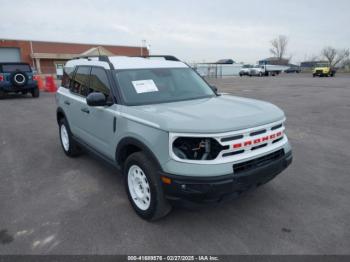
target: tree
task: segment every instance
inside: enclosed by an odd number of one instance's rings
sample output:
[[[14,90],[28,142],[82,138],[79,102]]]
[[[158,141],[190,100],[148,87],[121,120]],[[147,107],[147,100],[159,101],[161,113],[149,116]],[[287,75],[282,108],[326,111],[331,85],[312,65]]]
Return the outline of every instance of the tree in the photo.
[[[321,53],[323,57],[327,60],[330,66],[334,67],[341,62],[349,58],[349,49],[336,49],[330,46],[328,46],[323,49]]]
[[[350,58],[345,59],[342,63],[342,67],[347,70],[349,70],[350,68]]]
[[[271,41],[272,48],[270,48],[270,52],[274,55],[273,56],[281,60],[283,59],[286,53],[287,49],[288,42],[288,38],[287,37],[283,35],[279,35],[279,36]]]

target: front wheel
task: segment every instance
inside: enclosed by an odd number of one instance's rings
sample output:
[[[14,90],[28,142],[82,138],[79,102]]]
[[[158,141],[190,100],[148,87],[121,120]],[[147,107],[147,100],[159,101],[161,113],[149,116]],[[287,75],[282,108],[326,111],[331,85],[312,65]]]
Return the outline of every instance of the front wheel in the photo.
[[[157,165],[142,152],[136,152],[128,157],[125,163],[124,173],[126,190],[130,202],[133,208],[140,217],[146,220],[156,220],[162,218],[170,212],[171,206],[165,198],[162,186],[162,183],[158,174],[158,170]]]

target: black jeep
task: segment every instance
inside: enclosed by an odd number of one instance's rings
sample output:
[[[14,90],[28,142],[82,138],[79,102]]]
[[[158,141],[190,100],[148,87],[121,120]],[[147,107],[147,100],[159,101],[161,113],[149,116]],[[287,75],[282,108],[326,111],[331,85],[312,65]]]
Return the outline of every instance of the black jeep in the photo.
[[[29,64],[25,63],[0,63],[0,98],[3,97],[7,93],[20,93],[24,94],[31,93],[33,97],[39,97],[40,94],[37,82],[35,79],[33,72]]]

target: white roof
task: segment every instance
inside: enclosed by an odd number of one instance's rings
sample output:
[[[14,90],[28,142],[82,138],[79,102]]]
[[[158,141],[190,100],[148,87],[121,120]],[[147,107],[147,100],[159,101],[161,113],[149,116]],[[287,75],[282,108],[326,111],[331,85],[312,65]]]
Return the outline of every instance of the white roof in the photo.
[[[114,65],[115,69],[133,69],[154,68],[184,68],[188,67],[183,62],[166,60],[163,58],[150,58],[134,57],[112,56],[113,57],[109,57],[110,62]]]
[[[110,67],[108,63],[103,61],[99,61],[98,58],[94,58],[96,57],[88,59],[82,59],[84,58],[69,60],[65,65],[65,67],[73,67],[81,65],[85,65],[89,66],[90,65],[101,66],[105,68],[106,69],[110,69]]]
[[[116,70],[121,69],[134,69],[157,68],[186,68],[188,67],[184,62],[166,60],[163,58],[147,58],[137,57],[115,56],[109,56],[109,60],[113,65]],[[88,60],[84,58],[71,60],[66,63],[66,67],[73,67],[79,65],[90,65],[101,66],[107,69],[111,69],[108,63],[103,61],[99,61],[97,57],[93,57]]]

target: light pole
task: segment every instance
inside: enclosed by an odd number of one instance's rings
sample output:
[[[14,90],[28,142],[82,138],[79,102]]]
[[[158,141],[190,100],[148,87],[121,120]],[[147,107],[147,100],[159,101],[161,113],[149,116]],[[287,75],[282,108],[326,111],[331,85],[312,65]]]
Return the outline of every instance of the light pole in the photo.
[[[148,44],[147,46],[148,52],[149,57],[151,54],[151,44]]]
[[[141,56],[143,56],[143,47],[146,46],[146,40],[144,39],[142,40],[141,41]]]

